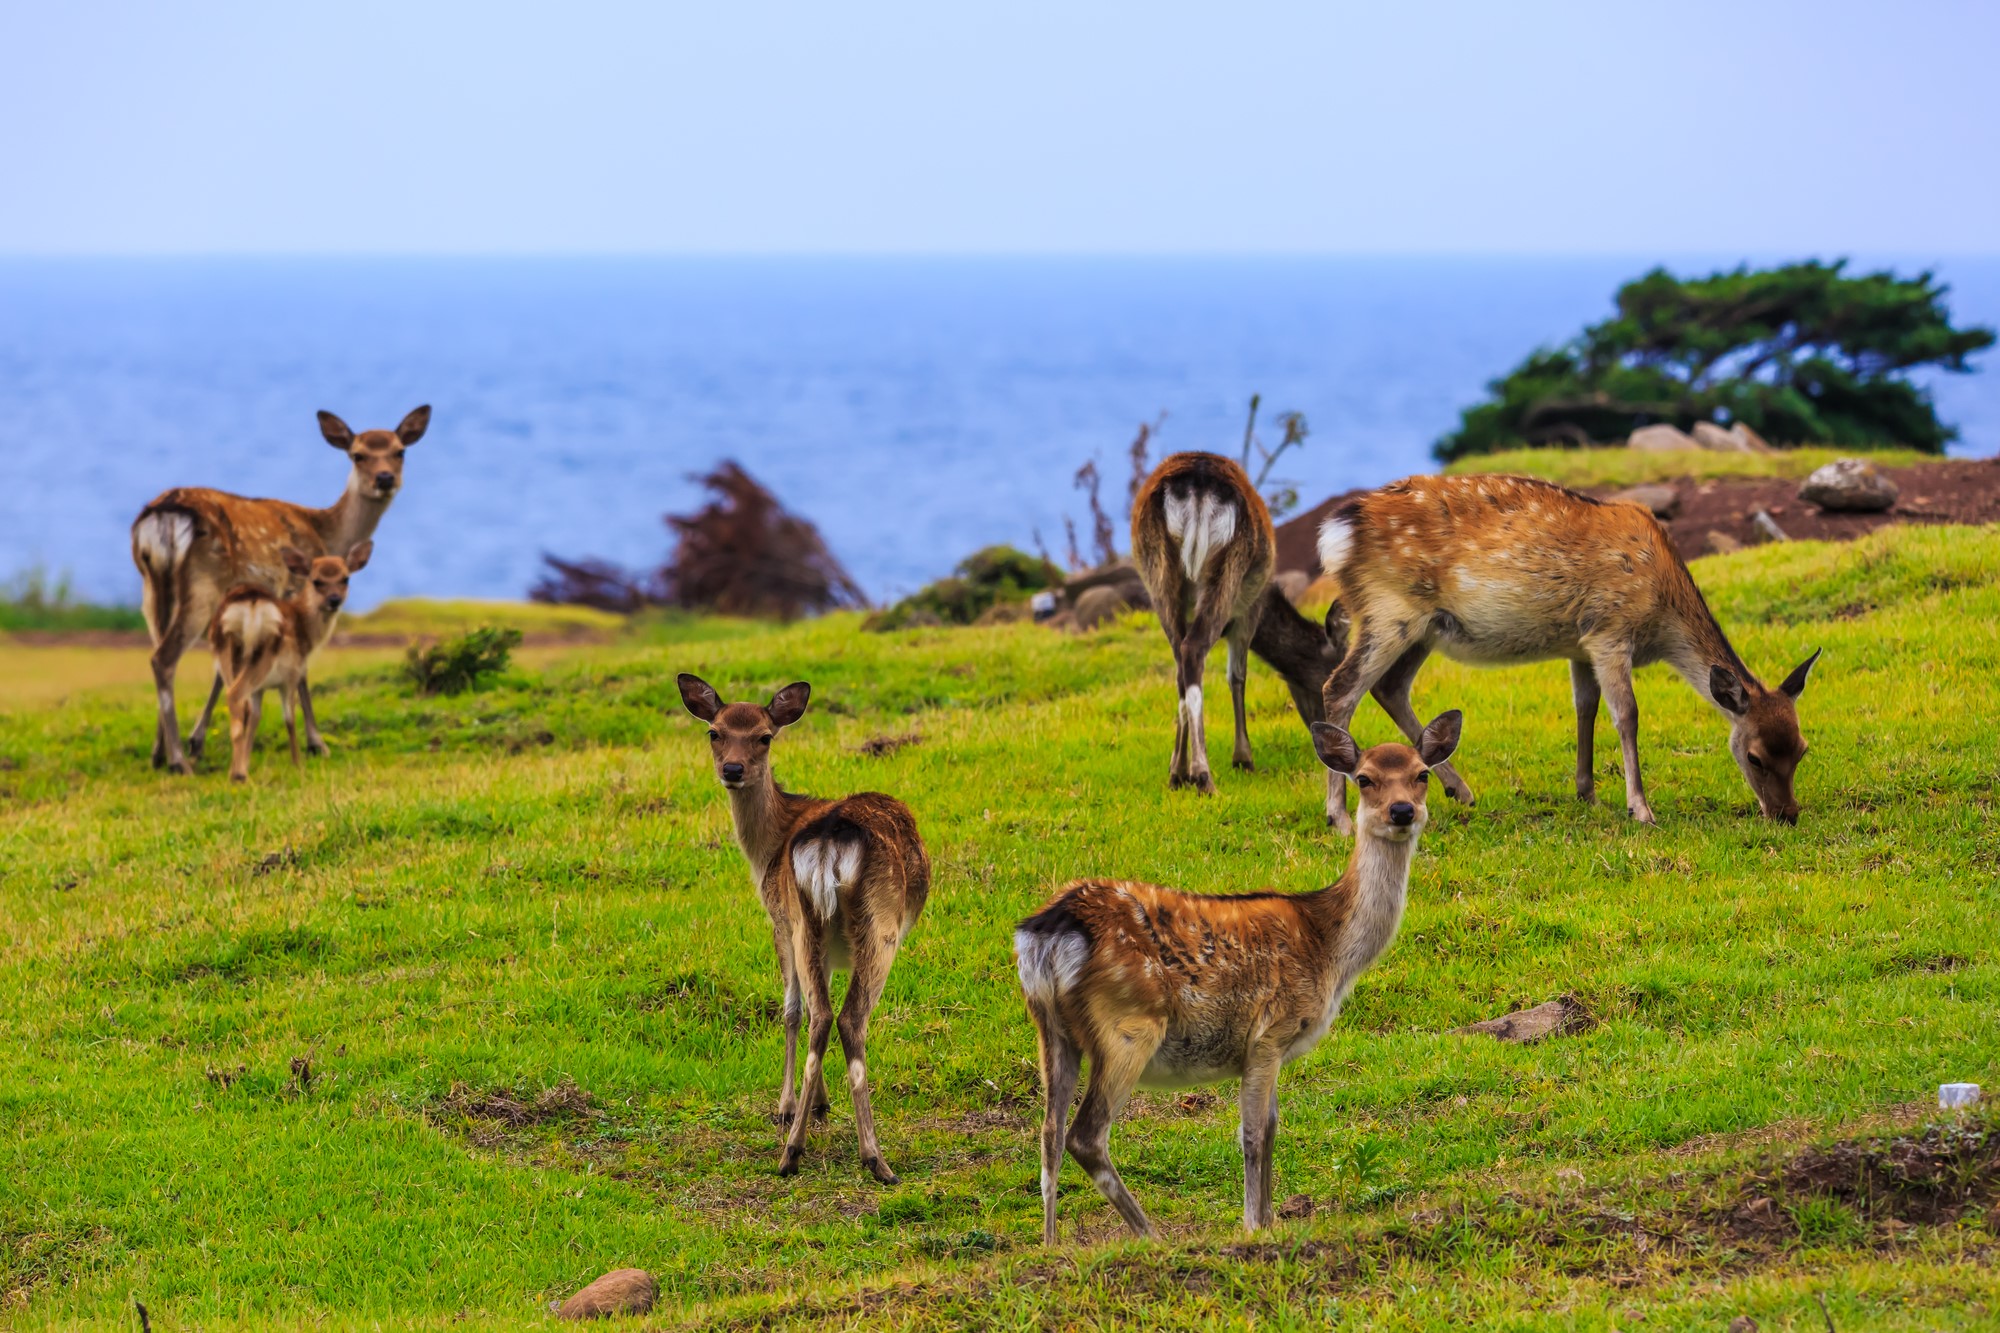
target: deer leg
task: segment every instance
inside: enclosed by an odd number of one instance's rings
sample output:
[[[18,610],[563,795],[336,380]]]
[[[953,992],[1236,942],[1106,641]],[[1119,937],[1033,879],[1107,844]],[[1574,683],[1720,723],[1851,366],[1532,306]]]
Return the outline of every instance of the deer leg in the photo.
[[[1110,1040],[1097,1042],[1092,1052],[1090,1080],[1067,1139],[1069,1150],[1134,1233],[1146,1239],[1157,1235],[1145,1213],[1124,1184],[1112,1160],[1108,1142],[1110,1127],[1136,1087],[1139,1078],[1164,1036],[1164,1022],[1133,1022],[1107,1034]]]
[[[1192,785],[1205,794],[1213,794],[1214,784],[1206,750],[1202,690],[1207,657],[1220,637],[1221,626],[1212,623],[1213,617],[1204,614],[1190,626],[1177,651],[1177,679],[1181,694],[1181,721],[1187,730],[1190,765],[1179,785]]]
[[[1057,1213],[1058,1185],[1065,1147],[1065,1124],[1074,1096],[1081,1064],[1081,1051],[1065,1034],[1058,1014],[1043,1012],[1031,1003],[1030,1008],[1039,1036],[1041,1071],[1045,1097],[1045,1113],[1041,1136],[1041,1189],[1043,1205],[1043,1239],[1046,1246],[1057,1243]]]
[[[1628,810],[1634,819],[1653,825],[1656,821],[1645,795],[1638,758],[1638,712],[1631,674],[1631,660],[1628,652],[1616,651],[1593,656],[1592,668],[1620,738],[1625,777]]]
[[[798,1070],[797,1057],[798,1041],[804,1010],[803,991],[791,956],[789,940],[783,928],[773,923],[773,939],[784,991],[783,1017],[785,1028],[785,1048],[780,1100],[772,1121],[788,1130],[798,1107],[797,1080]]]
[[[804,1073],[803,1103],[793,1118],[781,1156],[779,1175],[788,1176],[799,1170],[811,1117],[805,1110],[822,1094],[824,1057],[834,1024],[825,951],[821,936],[824,925],[804,911],[796,911],[793,924],[794,967],[801,975],[807,1005],[808,1041]]]
[[[1353,713],[1361,700],[1411,646],[1417,637],[1412,621],[1391,622],[1378,628],[1376,619],[1361,619],[1357,614],[1348,652],[1323,687],[1323,703],[1326,722],[1344,729],[1351,729]],[[1328,823],[1344,836],[1353,836],[1354,823],[1345,806],[1346,778],[1329,770],[1330,782],[1326,812]]]
[[[1598,681],[1589,661],[1573,660],[1569,663],[1577,726],[1575,783],[1578,800],[1588,803],[1595,801],[1594,762],[1594,726],[1602,694]]]
[[[880,995],[900,941],[900,931],[893,926],[869,938],[865,921],[850,917],[848,925],[857,939],[850,936],[852,967],[837,1027],[846,1064],[848,1082],[856,1119],[857,1134],[862,1163],[880,1184],[895,1184],[899,1180],[882,1155],[876,1133],[866,1067],[866,1039],[869,1016]]]
[[[307,753],[316,756],[325,756],[330,749],[316,725],[308,679],[302,674],[299,681],[299,699],[305,725]]]
[[[223,693],[225,684],[218,664],[208,698],[195,726],[186,738],[185,748],[191,760],[197,760],[202,757],[205,747],[205,740],[218,700]]]
[[[254,729],[254,695],[231,689],[228,706],[232,751],[230,776],[233,781],[242,782],[247,780],[251,750],[251,741]]]
[[[1413,746],[1420,744],[1423,726],[1410,701],[1410,692],[1415,676],[1432,651],[1429,642],[1418,642],[1396,660],[1372,688],[1372,695]],[[1468,786],[1448,762],[1434,767],[1447,794],[1468,807],[1476,803]]]
[[[184,631],[177,614],[163,631],[150,659],[158,703],[158,719],[154,752],[154,765],[179,774],[191,774],[194,770],[182,747],[175,705],[175,678],[178,662],[184,650]]]
[[[301,761],[296,724],[296,692],[294,687],[281,688],[281,710],[287,733],[291,761],[296,769]]]
[[[1227,672],[1234,717],[1235,730],[1232,765],[1239,770],[1254,771],[1254,762],[1247,730],[1246,703],[1245,697],[1249,649],[1255,626],[1247,614],[1230,626],[1227,638]]]
[[[1179,668],[1182,643],[1186,635],[1185,615],[1182,605],[1184,590],[1171,575],[1155,600],[1159,621],[1176,661],[1176,695],[1178,700],[1186,688],[1180,679]],[[1169,776],[1170,788],[1186,785],[1191,775],[1190,747],[1192,738],[1188,727],[1185,709],[1177,703],[1174,745],[1170,761]]]
[[[1276,1086],[1280,1061],[1276,1053],[1259,1059],[1245,1070],[1239,1093],[1239,1142],[1244,1158],[1245,1180],[1243,1223],[1246,1230],[1254,1231],[1270,1225],[1273,1219],[1271,1153],[1276,1127]]]

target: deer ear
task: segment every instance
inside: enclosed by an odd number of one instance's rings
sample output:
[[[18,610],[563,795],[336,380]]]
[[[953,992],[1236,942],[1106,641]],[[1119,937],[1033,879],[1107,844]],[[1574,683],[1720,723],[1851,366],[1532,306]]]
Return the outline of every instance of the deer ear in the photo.
[[[1795,700],[1802,694],[1806,686],[1810,671],[1823,652],[1823,648],[1817,650],[1790,673],[1781,684],[1779,688],[1782,693]]]
[[[350,573],[358,572],[366,566],[372,554],[372,541],[363,541],[350,548],[344,559]]]
[[[1711,698],[1720,709],[1734,716],[1741,716],[1748,712],[1750,705],[1749,694],[1741,679],[1734,670],[1728,667],[1718,665],[1711,668],[1710,689]]]
[[[293,573],[302,576],[310,575],[311,562],[302,552],[288,545],[281,549],[281,558],[287,569]]]
[[[691,714],[706,722],[713,722],[723,705],[715,690],[706,682],[691,673],[680,673],[676,679],[684,705]]]
[[[332,413],[322,410],[317,415],[321,431],[328,444],[344,451],[350,449],[354,441],[354,434],[344,421]]]
[[[1418,751],[1420,757],[1427,766],[1435,767],[1446,762],[1458,747],[1462,733],[1463,715],[1461,710],[1454,709],[1441,714],[1425,727],[1419,738]]]
[[[767,709],[778,726],[785,727],[797,722],[806,710],[811,690],[807,682],[796,682],[785,687],[774,695]]]
[[[422,405],[408,413],[396,429],[395,434],[404,446],[412,445],[422,438],[429,425],[431,410],[430,405]]]
[[[1317,757],[1329,769],[1350,776],[1357,770],[1360,759],[1360,749],[1351,736],[1341,728],[1325,722],[1314,722],[1310,728]]]

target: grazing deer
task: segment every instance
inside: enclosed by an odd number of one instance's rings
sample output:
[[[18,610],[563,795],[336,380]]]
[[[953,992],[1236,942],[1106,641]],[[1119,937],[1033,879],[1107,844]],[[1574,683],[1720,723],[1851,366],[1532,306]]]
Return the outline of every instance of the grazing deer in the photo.
[[[1774,691],[1764,686],[1738,658],[1660,523],[1641,505],[1596,500],[1542,481],[1515,477],[1478,476],[1410,478],[1349,500],[1327,518],[1317,539],[1321,563],[1337,581],[1353,630],[1346,656],[1323,691],[1326,720],[1345,727],[1362,695],[1370,691],[1407,737],[1418,733],[1409,693],[1415,675],[1433,648],[1464,662],[1495,665],[1568,658],[1577,718],[1576,794],[1594,800],[1593,732],[1600,697],[1607,702],[1621,742],[1628,811],[1641,822],[1655,823],[1640,775],[1633,667],[1663,660],[1731,720],[1730,747],[1765,816],[1796,824],[1795,770],[1806,752],[1795,708],[1818,652],[1797,666]],[[1448,764],[1437,769],[1447,794],[1471,805],[1472,791]],[[1336,826],[1351,833],[1342,779]]]
[[[261,693],[269,687],[279,688],[292,761],[296,767],[300,760],[294,705],[304,688],[308,659],[329,637],[348,592],[350,576],[366,566],[373,546],[366,540],[349,549],[344,557],[327,555],[311,560],[295,548],[285,546],[280,555],[288,571],[303,583],[298,593],[282,601],[261,588],[241,584],[223,597],[209,631],[219,684],[226,687],[232,751],[230,775],[234,781],[247,781],[250,753],[261,715]]]
[[[1324,720],[1323,687],[1345,654],[1348,637],[1347,616],[1337,600],[1329,605],[1323,623],[1317,624],[1301,614],[1275,583],[1266,586],[1250,647],[1251,652],[1277,671],[1286,683],[1300,717],[1308,726]],[[1327,769],[1326,815],[1330,823],[1344,793],[1344,779]]]
[[[775,735],[805,714],[811,687],[803,681],[787,685],[765,707],[746,702],[724,705],[711,685],[684,672],[677,681],[686,709],[706,723],[717,776],[728,792],[737,840],[769,918],[783,984],[786,1039],[782,1087],[776,1119],[789,1127],[778,1170],[785,1176],[798,1170],[811,1117],[826,1110],[823,1063],[834,1019],[830,996],[830,972],[845,967],[851,976],[838,1022],[863,1164],[879,1182],[897,1183],[877,1142],[866,1070],[866,1028],[898,950],[918,918],[930,889],[930,864],[910,809],[890,796],[869,791],[833,801],[786,792],[777,787],[769,761]],[[802,1001],[810,1020],[802,1091],[794,1095]]]
[[[1238,463],[1216,454],[1186,451],[1168,456],[1144,482],[1134,501],[1132,537],[1134,560],[1175,657],[1178,704],[1174,748],[1169,771],[1170,787],[1193,786],[1205,794],[1215,790],[1205,744],[1202,687],[1206,658],[1218,640],[1228,638],[1228,677],[1235,719],[1234,767],[1252,769],[1244,696],[1248,655],[1275,556],[1275,536],[1268,510]]]
[[[352,466],[345,490],[331,508],[317,509],[276,500],[248,498],[205,488],[173,488],[161,494],[141,511],[132,528],[132,555],[142,577],[142,607],[153,644],[151,663],[159,703],[152,764],[183,774],[194,771],[188,755],[199,758],[222,685],[219,675],[184,750],[175,709],[175,677],[180,657],[206,634],[226,591],[243,585],[283,596],[290,588],[292,576],[281,553],[288,546],[310,557],[348,550],[371,537],[401,484],[404,450],[423,437],[431,409],[422,405],[407,415],[394,431],[372,430],[355,435],[341,419],[323,410],[317,417],[326,442],[350,456]],[[299,692],[310,752],[323,753],[327,747],[316,726],[308,684],[301,678]]]
[[[1423,729],[1415,750],[1393,742],[1362,751],[1344,730],[1323,722],[1312,725],[1316,753],[1329,768],[1354,778],[1361,790],[1360,830],[1346,873],[1332,886],[1304,894],[1197,895],[1137,882],[1077,880],[1019,926],[1014,939],[1018,974],[1038,1033],[1045,1106],[1040,1155],[1045,1244],[1056,1241],[1057,1184],[1065,1146],[1136,1234],[1150,1238],[1153,1227],[1122,1181],[1109,1153],[1109,1130],[1135,1086],[1174,1087],[1237,1078],[1245,1175],[1243,1222],[1252,1231],[1272,1222],[1272,1148],[1277,1126],[1277,1082],[1280,1066],[1309,1052],[1323,1038],[1360,974],[1391,945],[1403,913],[1411,859],[1425,822],[1428,771],[1445,762],[1458,742],[1463,716],[1452,710]],[[1064,1123],[1084,1059],[1090,1063],[1090,1083],[1066,1135]]]

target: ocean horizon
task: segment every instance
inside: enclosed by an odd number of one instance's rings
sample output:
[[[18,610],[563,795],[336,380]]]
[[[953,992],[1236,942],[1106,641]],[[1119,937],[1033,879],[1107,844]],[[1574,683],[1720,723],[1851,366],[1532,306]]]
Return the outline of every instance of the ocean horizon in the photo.
[[[402,596],[520,598],[540,573],[542,552],[656,565],[671,544],[660,517],[700,502],[692,475],[733,458],[815,525],[873,599],[899,597],[995,541],[1065,553],[1064,517],[1090,529],[1072,474],[1094,458],[1113,514],[1123,510],[1129,445],[1140,423],[1161,420],[1152,455],[1191,448],[1236,452],[1250,394],[1262,395],[1264,440],[1278,411],[1303,411],[1313,434],[1276,469],[1304,500],[1433,468],[1430,448],[1493,377],[1608,313],[1616,286],[1662,261],[1679,274],[1735,265],[1715,258],[1073,257],[0,259],[0,446],[16,484],[0,487],[0,580],[39,567],[96,601],[137,603],[127,532],[140,506],[167,486],[199,485],[326,505],[345,483],[346,462],[321,440],[312,414],[324,407],[359,429],[391,426],[419,402],[433,405],[432,430],[409,454],[405,488],[378,532],[376,559],[354,585],[357,608]],[[2000,449],[2000,385],[1986,357],[1972,375],[1925,377],[1965,456]],[[1932,269],[1947,284],[1955,323],[2000,325],[2000,257],[1915,260],[1856,256],[1852,268]]]

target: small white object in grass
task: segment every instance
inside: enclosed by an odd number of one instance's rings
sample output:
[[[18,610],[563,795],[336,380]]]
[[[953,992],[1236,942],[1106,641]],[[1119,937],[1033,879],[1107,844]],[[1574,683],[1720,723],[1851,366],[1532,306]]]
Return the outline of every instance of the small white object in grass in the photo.
[[[1030,600],[1031,613],[1035,619],[1040,620],[1054,614],[1057,608],[1057,596],[1053,591],[1043,590],[1035,593]]]
[[[1980,1085],[1973,1083],[1948,1083],[1940,1086],[1938,1096],[1940,1109],[1947,1109],[1969,1107],[1977,1103],[1980,1095]]]

